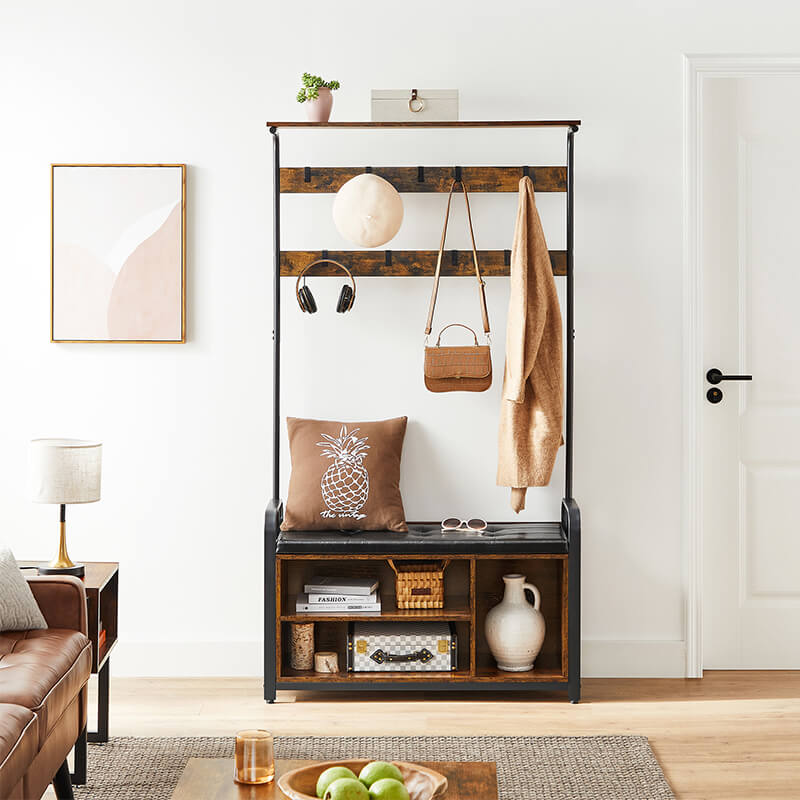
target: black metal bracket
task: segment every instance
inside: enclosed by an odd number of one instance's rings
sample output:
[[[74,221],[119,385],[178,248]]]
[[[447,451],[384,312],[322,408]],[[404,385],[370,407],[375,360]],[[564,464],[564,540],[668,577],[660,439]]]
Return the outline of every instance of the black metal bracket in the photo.
[[[368,166],[364,168],[365,175],[366,174],[370,174],[373,172],[373,168],[370,166]]]
[[[304,182],[306,183],[310,183],[311,181],[311,168],[307,166],[304,169]]]
[[[456,182],[462,182],[462,166],[453,166],[453,177]]]
[[[390,267],[388,266],[392,266],[392,251],[390,250],[386,250],[385,253],[385,266]]]
[[[424,167],[419,165],[418,169],[417,180],[419,183],[423,183],[425,180],[424,171]]]
[[[530,167],[528,166],[523,166],[522,168],[522,172],[524,177],[530,177]]]

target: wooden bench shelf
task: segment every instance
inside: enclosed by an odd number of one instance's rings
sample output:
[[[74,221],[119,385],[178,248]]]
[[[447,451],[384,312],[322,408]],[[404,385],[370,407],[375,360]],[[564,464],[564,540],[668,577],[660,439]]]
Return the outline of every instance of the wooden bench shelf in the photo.
[[[304,622],[357,621],[361,620],[380,621],[449,621],[470,620],[472,614],[468,597],[449,598],[445,608],[439,609],[397,609],[396,604],[396,598],[392,595],[382,594],[382,608],[381,612],[353,613],[323,612],[314,613],[310,612],[291,613],[291,609],[295,608],[296,596],[290,596],[287,605],[287,611],[281,615],[281,621]]]
[[[540,523],[497,523],[490,526],[490,533],[507,533],[499,539],[463,533],[442,533],[439,527],[426,523],[411,524],[409,533],[367,532],[352,537],[326,532],[281,533],[276,541],[275,608],[275,671],[277,688],[338,689],[351,687],[396,688],[412,685],[477,688],[487,685],[549,689],[566,687],[569,675],[568,601],[569,571],[565,534],[558,522]],[[349,623],[364,620],[379,622],[445,621],[455,623],[458,640],[458,669],[448,672],[346,672],[347,632]],[[521,572],[540,589],[547,630],[545,642],[533,671],[518,674],[499,670],[489,650],[484,631],[487,612],[501,601],[504,589],[502,574]],[[296,597],[310,577],[318,573],[353,577],[367,575],[379,578],[383,611],[355,615],[339,612],[295,613]],[[440,609],[396,609],[394,574],[386,559],[421,561],[451,560],[445,572],[445,606]],[[341,672],[333,675],[291,669],[287,647],[290,623],[315,623],[315,648],[338,652]]]

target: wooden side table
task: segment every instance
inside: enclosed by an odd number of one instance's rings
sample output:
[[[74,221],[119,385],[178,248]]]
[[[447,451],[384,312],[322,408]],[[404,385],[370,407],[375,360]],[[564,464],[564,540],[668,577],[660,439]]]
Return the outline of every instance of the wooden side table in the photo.
[[[84,582],[87,600],[88,636],[92,644],[92,674],[98,675],[98,714],[96,731],[87,731],[82,734],[75,746],[75,772],[71,779],[77,785],[86,784],[86,741],[105,744],[109,737],[109,697],[110,683],[109,679],[110,653],[116,644],[118,636],[118,584],[119,564],[115,562],[85,562],[85,573]],[[24,568],[39,567],[40,561],[18,561],[19,566]]]
[[[107,743],[109,736],[109,680],[110,654],[117,642],[118,634],[118,586],[119,564],[115,562],[85,562],[86,573],[84,580],[87,598],[88,616],[88,635],[93,645],[92,666],[92,673],[98,676],[98,722],[96,731],[88,733],[88,742]],[[101,643],[101,632],[105,632]]]
[[[258,785],[244,785],[233,782],[234,762],[233,757],[226,759],[198,758],[189,759],[171,800],[196,800],[201,797],[217,800],[287,800],[287,796],[277,787],[277,779],[290,770],[316,762],[304,760],[279,760],[275,761],[276,779],[273,783]],[[443,774],[448,778],[449,786],[445,796],[447,800],[498,800],[496,766],[495,762],[419,762]]]

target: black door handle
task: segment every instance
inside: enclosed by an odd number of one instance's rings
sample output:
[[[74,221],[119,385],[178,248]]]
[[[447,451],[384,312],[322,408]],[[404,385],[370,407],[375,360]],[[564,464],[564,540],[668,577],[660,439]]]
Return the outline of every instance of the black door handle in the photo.
[[[711,368],[706,374],[707,381],[712,384],[716,385],[723,381],[752,381],[752,375],[726,375],[722,373],[722,371],[716,368]]]

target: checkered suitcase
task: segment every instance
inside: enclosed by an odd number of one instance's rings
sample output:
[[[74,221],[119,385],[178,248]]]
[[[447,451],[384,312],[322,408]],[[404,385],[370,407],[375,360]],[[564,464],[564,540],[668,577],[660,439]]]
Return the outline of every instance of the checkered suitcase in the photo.
[[[349,672],[363,672],[397,671],[402,672],[436,672],[457,670],[457,638],[454,624],[445,622],[356,622],[348,625],[347,665]]]

